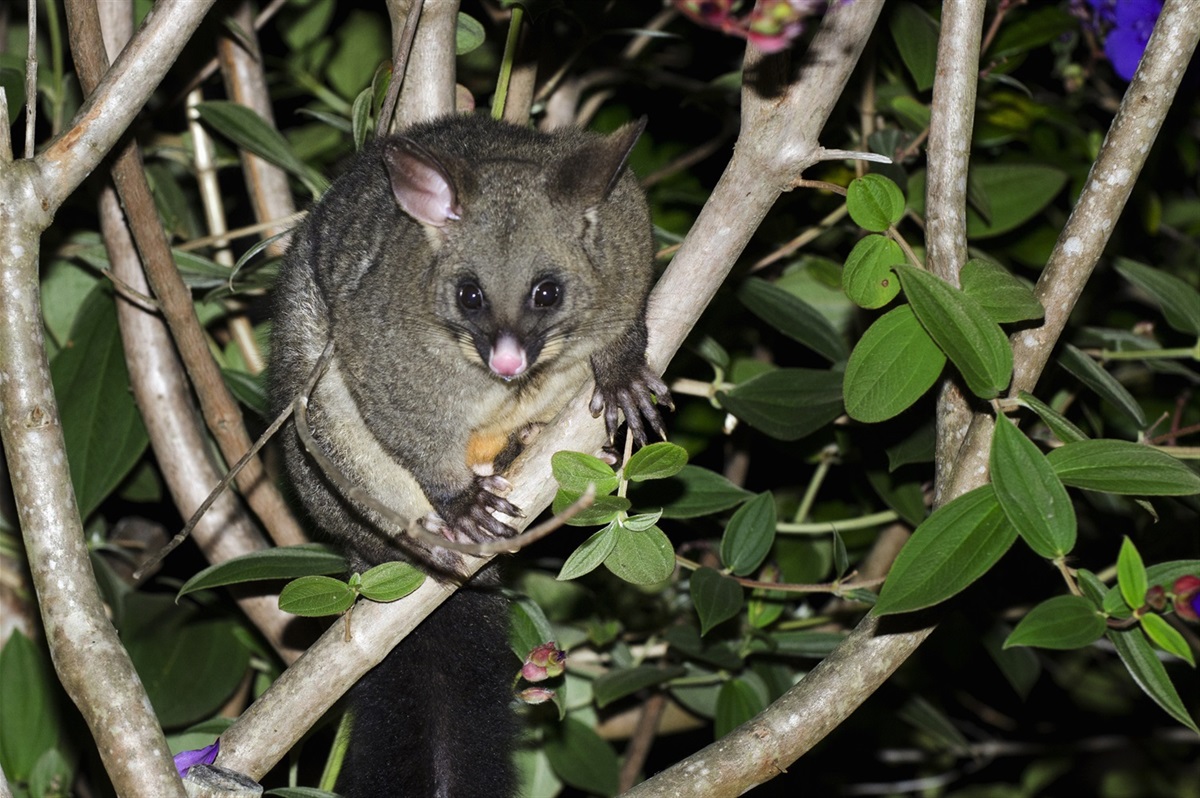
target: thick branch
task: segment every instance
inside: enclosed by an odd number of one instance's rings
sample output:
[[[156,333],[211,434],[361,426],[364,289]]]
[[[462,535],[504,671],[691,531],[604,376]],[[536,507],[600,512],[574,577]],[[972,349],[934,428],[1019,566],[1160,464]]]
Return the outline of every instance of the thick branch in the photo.
[[[395,116],[391,121],[393,131],[414,123],[451,113],[455,110],[455,52],[454,45],[459,0],[425,0],[404,75],[402,88]],[[407,9],[413,0],[390,0],[389,10],[393,18],[393,30],[398,32],[401,26],[395,22],[407,13]]]
[[[171,762],[170,753],[138,676],[107,615],[95,581],[76,504],[45,350],[39,301],[38,238],[51,219],[44,207],[35,165],[27,160],[6,165],[0,175],[0,428],[29,567],[38,596],[46,636],[59,680],[86,720],[118,795],[184,796],[182,786]]]

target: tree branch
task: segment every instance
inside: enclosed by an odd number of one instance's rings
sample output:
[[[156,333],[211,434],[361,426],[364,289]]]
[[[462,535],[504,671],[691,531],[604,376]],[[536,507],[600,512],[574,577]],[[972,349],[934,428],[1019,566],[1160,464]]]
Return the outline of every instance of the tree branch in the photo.
[[[200,23],[214,0],[163,0],[152,7],[142,26],[109,71],[98,70],[103,77],[83,105],[66,133],[51,144],[35,160],[39,167],[38,186],[40,196],[49,208],[56,210],[95,168],[124,133]]]

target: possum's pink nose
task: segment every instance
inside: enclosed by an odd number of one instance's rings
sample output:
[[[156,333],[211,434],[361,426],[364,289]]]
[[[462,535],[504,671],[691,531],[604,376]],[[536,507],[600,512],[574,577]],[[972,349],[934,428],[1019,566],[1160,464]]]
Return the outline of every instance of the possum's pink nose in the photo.
[[[508,381],[524,372],[527,367],[526,355],[524,350],[515,337],[505,332],[496,341],[492,348],[488,364],[492,372]]]

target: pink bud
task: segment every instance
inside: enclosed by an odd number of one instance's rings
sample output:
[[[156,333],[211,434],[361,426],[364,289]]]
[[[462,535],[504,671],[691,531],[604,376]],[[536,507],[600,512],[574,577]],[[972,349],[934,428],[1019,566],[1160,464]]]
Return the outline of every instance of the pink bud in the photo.
[[[553,699],[555,695],[554,691],[546,688],[536,687],[530,687],[518,693],[518,697],[525,703],[533,705],[540,704]]]

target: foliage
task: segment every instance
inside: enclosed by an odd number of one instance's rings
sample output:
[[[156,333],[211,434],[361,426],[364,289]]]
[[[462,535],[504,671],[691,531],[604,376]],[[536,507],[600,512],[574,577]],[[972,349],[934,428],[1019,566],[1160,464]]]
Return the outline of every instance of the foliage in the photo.
[[[754,716],[797,682],[868,612],[900,626],[942,619],[942,628],[875,699],[776,783],[831,794],[923,778],[934,795],[1032,795],[1052,783],[1099,795],[1196,795],[1193,753],[1200,695],[1195,675],[1199,476],[1200,209],[1195,95],[1182,96],[1036,391],[1012,396],[1013,337],[1030,333],[1048,313],[1032,287],[1085,180],[1124,84],[1101,58],[1096,32],[1063,6],[1002,4],[989,12],[970,159],[967,262],[956,286],[924,269],[925,160],[940,4],[903,2],[886,5],[873,52],[822,144],[889,155],[890,165],[824,161],[778,204],[668,373],[678,401],[668,442],[644,447],[619,468],[575,451],[554,456],[558,511],[594,484],[597,501],[549,539],[513,559],[513,645],[522,657],[553,639],[567,662],[526,707],[529,743],[519,754],[528,795],[614,794],[629,734],[620,724],[666,697],[666,729],[640,770],[649,775]],[[202,747],[220,732],[223,706],[241,710],[283,667],[224,589],[284,589],[279,605],[302,616],[345,612],[359,596],[391,602],[416,589],[422,574],[398,563],[347,577],[340,556],[319,546],[282,548],[211,566],[185,548],[146,584],[134,584],[126,562],[144,557],[118,533],[134,515],[171,527],[180,523],[146,438],[143,414],[132,402],[97,221],[85,191],[58,220],[43,248],[43,317],[74,484],[107,604],[176,749]],[[686,234],[728,156],[742,43],[675,16],[662,30],[650,27],[654,6],[587,2],[527,6],[530,28],[570,76],[621,76],[593,126],[606,130],[647,112],[651,121],[629,164],[646,181],[660,246]],[[216,145],[223,204],[239,224],[253,222],[237,184],[239,147],[285,169],[302,205],[321,193],[339,161],[369,138],[390,78],[384,9],[350,11],[330,0],[289,2],[262,30],[276,125],[226,99],[212,81],[196,113]],[[263,295],[276,263],[245,237],[226,253],[202,236],[200,192],[191,168],[197,143],[174,96],[199,65],[181,62],[139,130],[160,213],[219,365],[253,429],[265,427],[262,379],[243,347],[266,341]],[[18,796],[64,795],[76,778],[102,793],[105,775],[40,646],[17,632],[0,651],[0,764]],[[993,419],[988,484],[933,508],[935,387],[949,380]],[[480,5],[466,3],[458,24],[459,83],[484,105],[504,59],[506,32]],[[39,27],[39,142],[49,141],[80,104],[54,26]],[[10,13],[0,71],[13,121],[24,83],[24,18]],[[328,733],[310,737],[297,762],[325,757]],[[715,153],[682,170],[676,159],[715,140]],[[1106,759],[1088,752],[1116,735],[1125,755]],[[15,525],[0,506],[4,551],[16,551]],[[282,794],[304,794],[279,771],[263,780]],[[300,767],[300,783],[316,785],[321,774]],[[991,762],[991,744],[1017,752]],[[887,544],[912,533],[897,555]],[[252,337],[231,332],[248,320]]]

